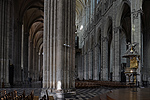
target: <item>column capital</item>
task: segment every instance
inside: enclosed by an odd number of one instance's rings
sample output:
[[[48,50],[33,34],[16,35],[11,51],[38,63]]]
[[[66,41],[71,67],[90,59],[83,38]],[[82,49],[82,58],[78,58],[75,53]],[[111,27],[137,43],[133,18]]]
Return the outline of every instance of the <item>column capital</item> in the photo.
[[[122,30],[122,26],[118,26],[113,28],[114,30],[115,35],[121,28]]]
[[[137,19],[139,14],[143,14],[143,10],[141,8],[138,10],[132,9],[134,10],[130,13],[133,14],[133,19]]]
[[[108,41],[108,37],[106,36],[107,37],[101,36],[101,39],[103,42]]]

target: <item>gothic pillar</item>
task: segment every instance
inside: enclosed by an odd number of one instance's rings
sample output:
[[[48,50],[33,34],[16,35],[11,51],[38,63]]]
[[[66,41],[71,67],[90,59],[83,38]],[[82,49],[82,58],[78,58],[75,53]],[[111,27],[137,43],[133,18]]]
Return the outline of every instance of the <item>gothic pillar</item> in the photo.
[[[0,37],[0,47],[2,48],[2,38],[3,40],[2,35],[3,37],[2,32],[2,27],[1,29],[2,25],[2,19],[1,21],[2,17],[2,0],[0,2],[0,34],[1,32]],[[2,69],[2,50],[1,48],[0,50],[0,72],[1,72],[3,71],[1,71]],[[0,75],[0,88],[2,85],[1,84],[3,80],[2,79],[2,75],[4,74],[1,73]]]
[[[14,30],[12,40],[13,38],[12,42],[13,40],[13,45],[12,49],[13,47],[12,57],[13,63],[12,63],[14,66],[14,83],[16,83],[16,84],[21,82],[21,45],[22,41],[21,43],[22,37],[22,33],[21,35],[22,31],[22,22],[17,18],[19,17],[14,17],[17,19],[14,19],[14,23],[15,21],[14,26]]]
[[[50,28],[46,26],[48,26],[48,17],[49,19],[48,14],[48,1],[46,0],[44,0],[44,28],[43,41],[43,88],[47,88],[47,38],[48,28]]]
[[[142,45],[143,45],[142,42],[142,35],[141,31],[142,33],[141,22],[141,14],[143,13],[141,8],[139,7],[140,8],[136,8],[136,7],[132,5],[131,18],[131,26],[132,24],[131,28],[132,26],[131,30],[132,28],[131,33],[131,42],[134,43],[135,42],[139,44],[136,46],[136,49],[138,53],[140,56],[141,59],[142,57],[142,48],[143,50]],[[142,62],[143,61],[139,60],[139,65],[137,70],[137,74],[139,74],[137,77],[137,81],[141,82],[142,81],[141,78],[142,74],[141,76],[141,70]]]
[[[77,77],[78,75],[77,79],[78,77],[81,81],[83,78],[83,67],[82,62],[83,62],[82,58],[82,54],[81,53],[77,55],[79,56],[76,58],[77,64],[76,68],[77,66]]]
[[[29,57],[28,55],[29,62],[28,60],[28,77],[32,77],[33,69],[33,43],[29,38],[28,43],[29,43],[29,47],[28,51],[29,49],[28,53]]]
[[[74,48],[74,34],[75,28],[74,17],[72,14],[76,12],[71,10],[74,3],[74,1],[70,0],[53,0],[49,1],[45,0],[44,3],[44,44],[43,51],[44,49],[43,66],[43,88],[48,88],[48,87],[52,90],[65,90],[75,86],[74,85],[72,82],[73,81],[74,82],[73,76],[70,74],[74,74],[73,71],[75,70],[74,67],[74,53],[75,55]]]
[[[27,75],[28,71],[28,32],[24,32],[24,27],[22,24],[22,34],[21,47],[21,74],[22,78],[21,76],[22,82],[29,80],[28,79],[28,73]]]
[[[32,54],[33,58],[32,60],[33,66],[32,76],[30,77],[32,77],[32,81],[35,81],[35,76],[36,72],[35,74],[36,68],[36,47],[34,45],[33,43],[33,56]]]
[[[92,79],[92,51],[90,49],[88,59],[89,59],[88,63],[89,69],[88,68],[89,79]]]
[[[100,62],[99,58],[100,54],[99,45],[96,45],[94,49],[94,62],[93,75],[93,79],[95,80],[99,80],[99,70]]]
[[[40,75],[41,62],[41,53],[38,53],[38,73],[40,78],[41,78]]]
[[[119,47],[120,43],[119,44],[120,38],[119,37],[120,31],[120,27],[115,27],[114,30],[114,40],[115,38],[114,43],[114,47],[115,45],[114,50],[115,48],[114,55],[114,59],[115,63],[114,61],[115,66],[113,68],[113,81],[120,81],[120,66],[121,68],[120,63],[120,56],[119,58],[120,52],[120,45]]]
[[[87,59],[86,60],[87,56],[86,58],[87,54],[85,52],[83,56],[84,56],[84,79],[88,79],[86,77],[87,75],[87,71],[86,69],[87,65],[87,61],[86,63]]]
[[[108,81],[108,41],[107,37],[102,38],[104,39],[103,42],[103,68],[102,71],[103,69],[102,76],[102,80],[104,81]]]
[[[23,70],[24,76],[23,74],[24,80],[22,81],[28,81],[28,33],[25,33],[24,36],[23,50]]]
[[[1,80],[0,78],[0,83],[4,82],[5,86],[5,87],[9,86],[9,63],[10,59],[9,54],[10,50],[9,52],[10,44],[9,45],[10,41],[10,25],[11,27],[10,22],[11,21],[10,18],[11,11],[10,13],[11,8],[10,10],[10,5],[11,1],[9,0],[1,0],[0,3],[1,7],[0,5],[0,35],[1,33],[0,38],[0,47],[1,45],[0,52],[0,72],[1,72],[0,76]]]

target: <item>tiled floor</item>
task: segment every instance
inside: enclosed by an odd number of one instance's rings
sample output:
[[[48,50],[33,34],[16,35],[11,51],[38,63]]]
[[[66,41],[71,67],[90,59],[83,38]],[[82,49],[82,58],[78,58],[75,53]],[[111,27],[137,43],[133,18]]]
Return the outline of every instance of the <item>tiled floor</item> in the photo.
[[[76,92],[77,92],[76,99],[79,100],[86,100],[90,98],[92,98],[103,93],[105,93],[111,90],[108,88],[96,88],[94,89],[77,89]]]
[[[86,100],[90,98],[92,98],[100,94],[105,93],[111,90],[111,88],[101,87],[102,88],[97,88],[91,89],[93,88],[87,89],[76,89],[76,95],[74,95],[74,94],[65,98],[65,100]],[[25,84],[21,86],[15,86],[12,88],[0,88],[0,92],[1,90],[5,90],[8,92],[6,93],[11,92],[17,89],[18,95],[22,94],[23,90],[25,90],[26,95],[30,94],[33,89],[34,91],[34,95],[39,96],[40,98],[41,94],[42,88],[38,88],[38,87],[42,87],[41,86],[40,82],[36,82],[38,83],[26,84]]]
[[[86,100],[90,98],[92,98],[100,94],[108,92],[110,90],[107,88],[97,88],[93,89],[77,89],[76,92],[77,93],[75,97],[75,95],[70,96],[72,97],[66,98],[64,99],[69,100]],[[18,94],[18,95],[22,94],[23,90],[25,90],[26,94],[26,95],[30,94],[33,89],[34,91],[34,95],[39,96],[41,96],[41,93],[42,89],[40,88],[4,88],[2,89],[1,87],[0,92],[1,90],[5,90],[8,92],[6,93],[11,92],[13,92],[11,91],[17,90]]]

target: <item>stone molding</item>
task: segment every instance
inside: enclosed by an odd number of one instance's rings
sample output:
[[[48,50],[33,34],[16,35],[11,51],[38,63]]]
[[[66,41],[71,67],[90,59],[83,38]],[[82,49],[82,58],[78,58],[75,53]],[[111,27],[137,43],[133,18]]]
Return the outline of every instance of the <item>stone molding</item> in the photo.
[[[141,14],[143,14],[143,10],[141,8],[138,10],[132,9],[134,10],[130,13],[133,14],[133,19],[138,19],[139,12]]]

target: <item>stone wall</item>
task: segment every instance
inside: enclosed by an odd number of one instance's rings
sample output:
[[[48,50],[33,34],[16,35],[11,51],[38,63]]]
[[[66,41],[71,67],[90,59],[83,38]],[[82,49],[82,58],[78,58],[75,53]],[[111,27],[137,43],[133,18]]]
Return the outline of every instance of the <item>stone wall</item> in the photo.
[[[113,74],[112,75],[112,80],[115,81],[120,81],[121,79],[121,63],[126,63],[126,60],[128,59],[122,58],[123,53],[126,51],[126,43],[122,42],[125,41],[120,34],[124,31],[122,31],[121,22],[121,17],[125,6],[123,5],[125,4],[129,5],[131,13],[131,42],[138,42],[139,44],[137,48],[138,51],[141,56],[141,25],[140,27],[141,23],[140,17],[141,19],[141,14],[140,10],[142,6],[142,4],[141,0],[115,0],[112,2],[111,2],[108,0],[102,0],[97,5],[95,9],[95,13],[93,18],[95,18],[94,24],[90,24],[87,26],[91,27],[87,32],[86,29],[88,29],[88,27],[86,28],[82,36],[78,38],[84,38],[83,43],[85,44],[79,44],[83,47],[88,44],[89,46],[92,41],[91,42],[91,38],[93,34],[95,38],[94,40],[95,46],[93,46],[92,50],[94,50],[93,55],[94,53],[94,58],[93,60],[94,64],[93,68],[94,72],[92,73],[87,74],[87,73],[85,70],[84,73],[88,76],[92,76],[91,74],[94,74],[93,77],[94,80],[100,79],[103,80],[109,80],[110,77],[109,76],[110,73],[108,73],[109,61],[108,54],[108,46],[109,36],[108,31],[110,20],[112,23],[112,44],[111,65]],[[88,63],[89,67],[92,65],[90,61],[86,59],[87,54],[85,49],[82,49],[83,55],[84,60],[82,61],[84,64],[84,68],[88,66],[85,65]],[[137,71],[140,75],[141,71],[141,60],[139,63],[139,67]],[[101,34],[101,39],[99,42],[98,39],[100,38],[96,37],[100,34]],[[138,76],[138,81],[141,81],[141,75]],[[100,43],[100,50],[98,50],[98,46]],[[92,55],[88,55],[89,57],[87,58],[92,58]],[[101,59],[99,61],[98,58],[99,55]],[[81,72],[77,72],[81,75],[82,75]],[[100,78],[99,78],[99,74],[98,73],[100,73]],[[124,40],[119,40],[122,38]],[[100,66],[97,64],[101,64]],[[98,71],[97,73],[96,71],[97,69]],[[87,79],[89,78],[84,77]],[[98,70],[98,69],[100,69],[102,70]],[[96,31],[91,31],[94,30]],[[100,51],[100,55],[99,53]]]

